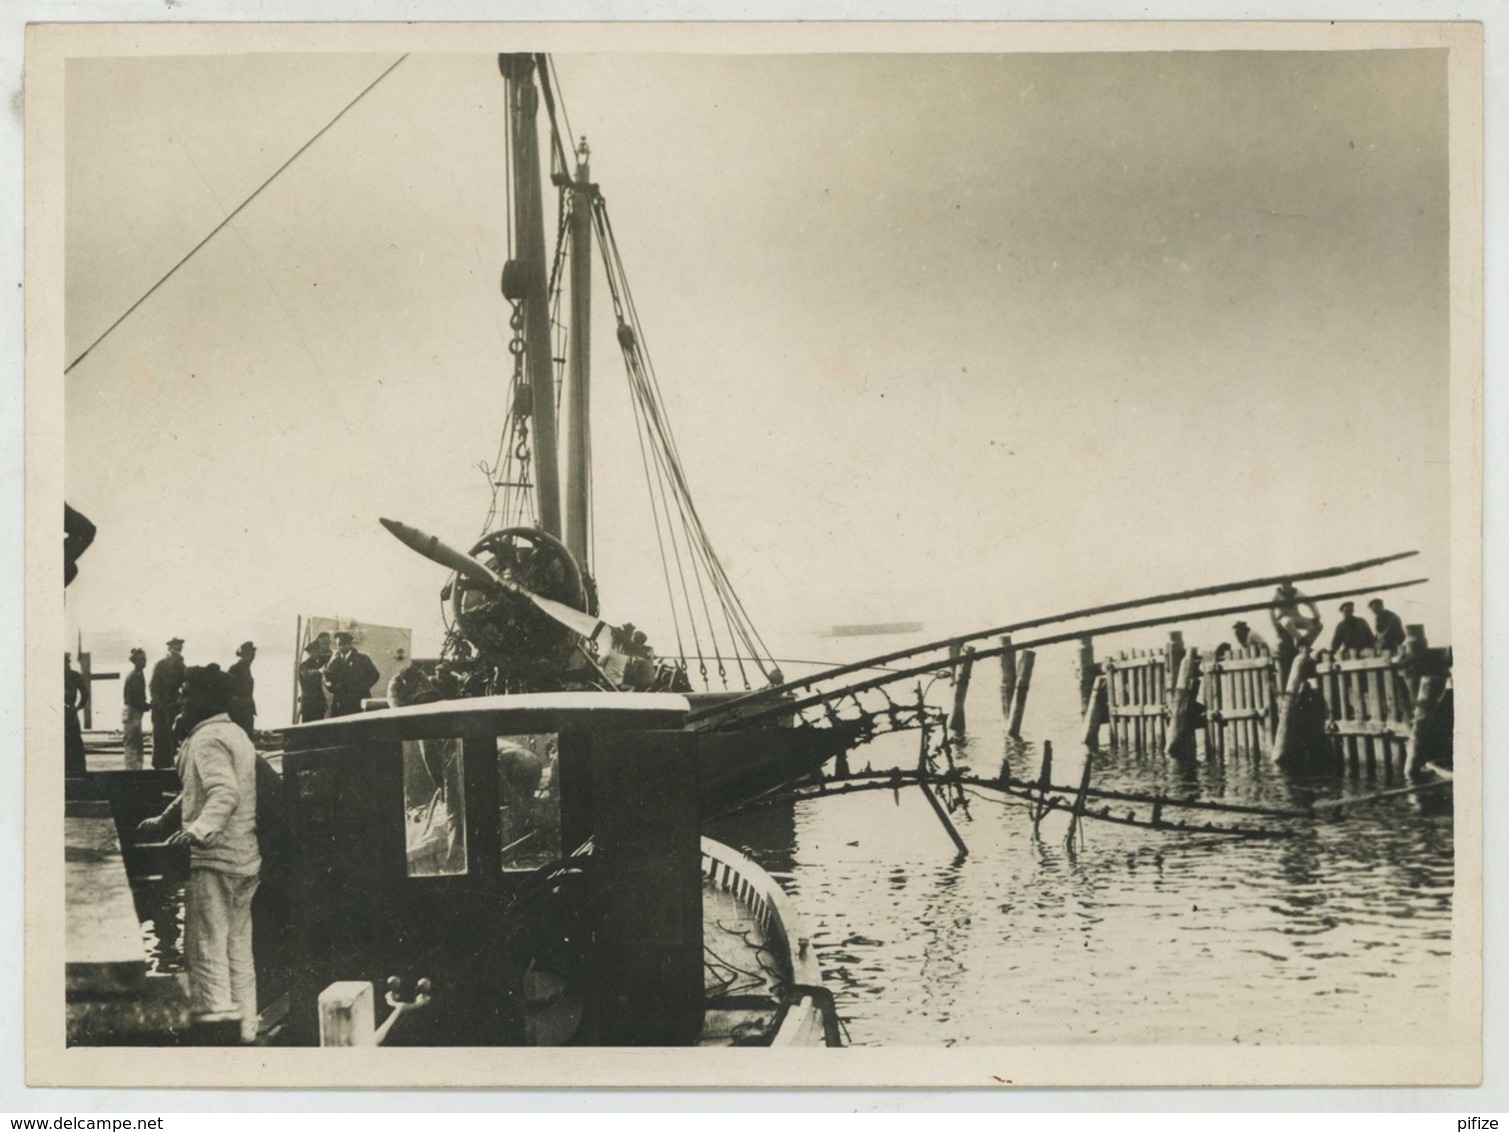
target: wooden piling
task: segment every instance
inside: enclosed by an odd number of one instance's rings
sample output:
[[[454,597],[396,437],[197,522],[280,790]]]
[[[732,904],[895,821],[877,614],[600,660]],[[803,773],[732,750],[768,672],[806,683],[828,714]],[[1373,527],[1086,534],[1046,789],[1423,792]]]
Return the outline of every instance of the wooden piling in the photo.
[[[1095,660],[1094,640],[1093,636],[1080,637],[1078,660],[1077,664],[1082,716],[1089,706],[1091,696],[1099,670]]]
[[[1311,658],[1307,650],[1297,654],[1290,665],[1288,680],[1282,696],[1272,746],[1273,761],[1279,766],[1300,768],[1307,760],[1310,736],[1304,734],[1300,724],[1300,700],[1306,685],[1306,678],[1312,665]]]
[[[1435,701],[1439,677],[1433,674],[1425,674],[1418,681],[1418,690],[1413,708],[1405,765],[1405,775],[1412,779],[1420,774],[1429,758],[1427,734],[1432,707]]]
[[[1405,626],[1405,640],[1402,650],[1409,662],[1406,673],[1401,681],[1407,686],[1410,705],[1416,701],[1420,676],[1428,647],[1428,643],[1423,625],[1413,624]]]
[[[1092,769],[1092,757],[1087,753],[1084,761],[1081,780],[1073,805],[1070,825],[1065,844],[1071,844],[1080,830],[1081,823],[1086,804]]]
[[[1040,793],[1038,799],[1033,808],[1033,826],[1036,831],[1047,808],[1048,792],[1052,785],[1052,742],[1044,740],[1043,749],[1038,785]]]
[[[1035,660],[1035,652],[1029,648],[1019,653],[1015,687],[1011,708],[1008,730],[1008,735],[1013,738],[1020,738],[1021,725],[1031,681],[1031,677]]]
[[[1100,675],[1095,678],[1084,714],[1083,741],[1088,751],[1093,753],[1099,750],[1099,734],[1101,725],[1108,717],[1106,676]],[[1112,739],[1114,744],[1114,733]]]
[[[1192,718],[1195,699],[1194,690],[1198,669],[1197,654],[1191,650],[1183,653],[1173,682],[1168,731],[1164,748],[1166,754],[1178,758],[1191,758],[1196,754]]]
[[[1005,719],[1010,720],[1016,685],[1017,659],[1010,634],[1000,637],[1000,646],[1001,687],[1000,691],[1002,712]]]
[[[953,733],[961,735],[966,732],[966,701],[972,674],[975,648],[966,646],[955,670],[955,678],[953,704],[950,720],[950,728]]]

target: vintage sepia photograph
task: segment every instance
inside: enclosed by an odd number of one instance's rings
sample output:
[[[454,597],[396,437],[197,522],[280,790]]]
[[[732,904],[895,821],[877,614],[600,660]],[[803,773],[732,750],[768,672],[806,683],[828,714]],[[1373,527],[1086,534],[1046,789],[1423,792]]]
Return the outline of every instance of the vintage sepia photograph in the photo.
[[[27,55],[28,456],[27,1041],[29,1083],[217,1086],[1471,1084],[1481,1080],[1481,34],[1474,25],[241,26],[32,26]]]

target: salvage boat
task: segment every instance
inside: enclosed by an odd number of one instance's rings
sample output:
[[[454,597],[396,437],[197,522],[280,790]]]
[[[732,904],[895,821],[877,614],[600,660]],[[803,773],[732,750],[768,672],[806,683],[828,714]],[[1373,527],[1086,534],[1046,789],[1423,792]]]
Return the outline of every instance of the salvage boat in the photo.
[[[287,1016],[277,1040],[299,1045],[839,1045],[838,1019],[804,928],[780,886],[747,856],[701,836],[697,784],[700,737],[684,728],[691,703],[680,693],[512,693],[388,709],[292,727],[284,733],[283,794],[290,860],[288,864]],[[373,987],[385,988],[386,1011],[374,1002]]]

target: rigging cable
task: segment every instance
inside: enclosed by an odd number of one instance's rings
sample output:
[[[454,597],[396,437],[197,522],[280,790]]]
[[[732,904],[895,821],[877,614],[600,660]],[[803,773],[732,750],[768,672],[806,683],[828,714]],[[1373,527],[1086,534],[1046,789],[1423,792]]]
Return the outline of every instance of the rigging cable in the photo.
[[[678,485],[692,517],[691,527],[699,541],[712,573],[721,581],[716,582],[726,605],[736,610],[741,622],[758,643],[758,648],[745,637],[751,656],[768,678],[769,674],[760,660],[761,652],[768,660],[770,651],[759,635],[736,593],[708,537],[681,469],[680,453],[669,420],[665,419],[666,439]],[[637,346],[649,375],[656,401],[664,404],[653,362],[644,344],[643,331],[632,292],[622,268],[620,258],[620,273],[630,316],[638,336]],[[619,254],[612,232],[611,220],[604,209],[604,218],[608,233],[606,239],[613,240],[613,253],[616,258]]]
[[[120,325],[203,247],[221,231],[323,135],[409,56],[405,53],[383,71],[294,153],[130,306],[87,347],[65,367],[64,374],[69,372]]]
[[[600,236],[604,244],[604,259],[609,263],[610,287],[623,289],[623,296],[613,296],[620,320],[630,322],[630,331],[637,331],[641,340],[635,342],[633,353],[626,347],[626,360],[637,375],[631,375],[631,386],[639,398],[645,402],[658,441],[657,452],[664,452],[663,472],[670,480],[691,549],[696,551],[695,559],[707,572],[729,622],[737,621],[739,626],[736,636],[742,638],[750,657],[769,678],[769,673],[761,653],[768,659],[770,652],[755,630],[713,548],[695,506],[681,466],[675,438],[664,412],[657,379],[642,343],[642,329],[605,208],[601,208]]]

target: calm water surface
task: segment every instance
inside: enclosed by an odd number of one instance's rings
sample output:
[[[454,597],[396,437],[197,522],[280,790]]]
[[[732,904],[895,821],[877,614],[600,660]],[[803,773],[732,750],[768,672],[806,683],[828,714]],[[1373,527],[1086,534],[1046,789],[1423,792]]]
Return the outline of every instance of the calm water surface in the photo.
[[[1086,821],[1082,843],[1066,845],[1067,815],[1049,813],[1036,837],[1026,808],[971,796],[969,816],[958,823],[971,854],[957,862],[947,836],[917,791],[878,792],[798,803],[786,813],[728,829],[794,892],[855,1045],[929,1045],[1137,1042],[1181,1043],[1426,1044],[1445,1038],[1449,1015],[1453,874],[1452,813],[1429,813],[1409,797],[1354,808],[1346,820],[1290,822],[1291,838],[1260,841],[1174,834]],[[1181,769],[1162,756],[1096,755],[1094,785],[1286,807],[1318,797],[1369,793],[1398,783],[1334,777],[1302,782],[1246,757]],[[1024,733],[1054,739],[1055,783],[1078,783],[1084,755],[1076,741],[1077,688],[1067,659],[1040,655]],[[1006,740],[993,675],[982,666],[969,701],[971,733],[963,760],[979,775],[994,776],[1005,762],[1018,777],[1036,776],[1039,745]],[[860,751],[854,767],[915,764],[916,737],[902,735]]]

